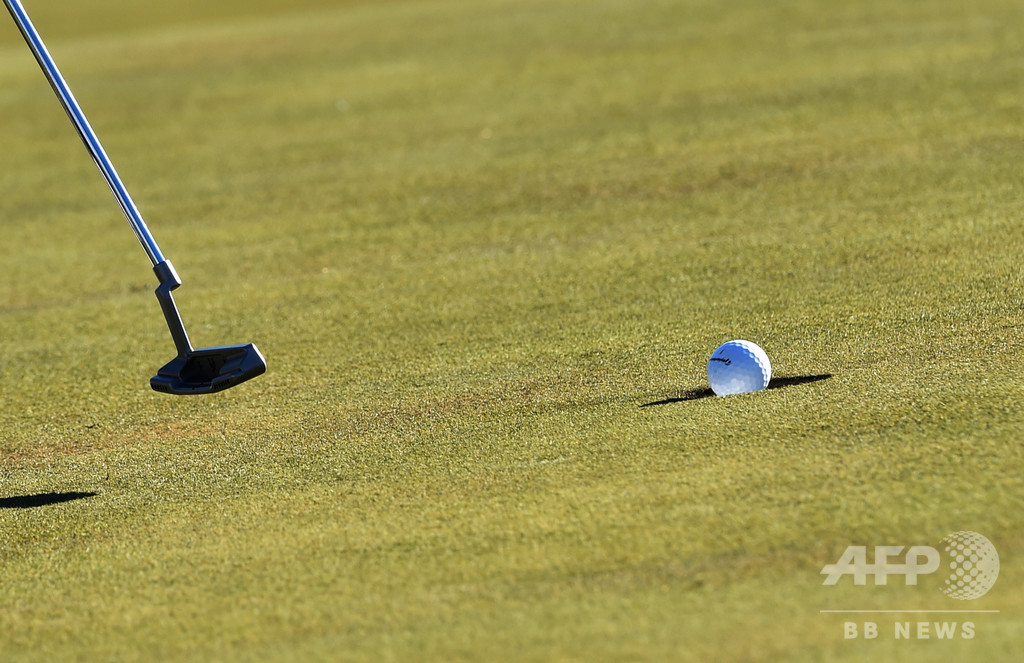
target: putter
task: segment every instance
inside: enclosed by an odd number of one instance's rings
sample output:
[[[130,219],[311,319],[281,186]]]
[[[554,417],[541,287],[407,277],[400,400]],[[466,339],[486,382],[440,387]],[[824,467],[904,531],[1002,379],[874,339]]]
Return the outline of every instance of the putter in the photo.
[[[194,349],[191,344],[171,292],[180,286],[181,282],[171,263],[164,257],[80,107],[19,0],[3,0],[71,121],[118,202],[153,265],[159,284],[155,291],[177,351],[177,356],[161,368],[149,383],[155,391],[182,395],[218,392],[262,374],[267,370],[265,360],[254,344],[223,346]]]

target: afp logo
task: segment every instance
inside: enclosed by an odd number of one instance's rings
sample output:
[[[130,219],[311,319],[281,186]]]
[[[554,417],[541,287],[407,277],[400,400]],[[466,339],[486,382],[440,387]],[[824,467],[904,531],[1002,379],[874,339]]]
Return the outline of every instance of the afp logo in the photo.
[[[874,585],[887,585],[889,575],[902,576],[906,585],[917,585],[918,576],[931,574],[941,570],[945,577],[941,590],[949,597],[961,600],[972,600],[984,596],[995,584],[999,571],[999,557],[993,544],[983,535],[969,531],[956,531],[943,538],[940,545],[941,551],[929,546],[912,546],[904,552],[905,546],[874,546],[872,563],[867,562],[867,546],[848,546],[837,563],[824,566],[820,573],[827,576],[823,584],[827,586],[835,586],[844,575],[852,575],[854,585],[865,585],[869,575],[873,577]]]

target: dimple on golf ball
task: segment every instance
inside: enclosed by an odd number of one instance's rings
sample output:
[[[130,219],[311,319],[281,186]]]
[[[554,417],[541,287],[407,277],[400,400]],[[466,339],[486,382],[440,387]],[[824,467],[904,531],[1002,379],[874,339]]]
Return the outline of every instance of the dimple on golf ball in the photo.
[[[724,396],[754,392],[766,389],[771,378],[771,363],[765,351],[754,343],[744,340],[733,340],[720,345],[713,353],[708,363],[707,374],[711,388],[717,396]]]

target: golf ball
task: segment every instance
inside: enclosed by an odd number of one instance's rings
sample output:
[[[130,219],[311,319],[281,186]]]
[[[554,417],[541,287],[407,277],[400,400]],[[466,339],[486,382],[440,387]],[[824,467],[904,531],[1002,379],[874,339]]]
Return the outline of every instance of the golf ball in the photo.
[[[765,351],[754,343],[744,340],[734,340],[723,344],[714,351],[708,363],[707,374],[711,388],[717,396],[723,396],[761,391],[768,386],[771,376],[771,363]]]

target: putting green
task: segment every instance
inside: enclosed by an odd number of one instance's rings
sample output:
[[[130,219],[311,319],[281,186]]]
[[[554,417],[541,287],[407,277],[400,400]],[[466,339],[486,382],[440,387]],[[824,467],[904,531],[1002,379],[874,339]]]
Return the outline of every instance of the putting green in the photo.
[[[120,3],[24,2],[184,286],[174,293],[196,346],[254,341],[268,358],[268,374],[213,397],[175,398],[149,391],[148,378],[175,353],[155,299],[149,264],[10,20],[0,30],[0,116],[6,121],[0,195],[0,661],[712,661],[1011,660],[1024,646],[1020,632],[1024,495],[1024,329],[1019,155],[1024,147],[1024,5],[1008,0],[966,3],[782,1],[481,0]],[[959,602],[940,592],[951,559],[910,586],[892,566],[886,583],[824,585],[823,566],[837,563],[849,546],[895,546],[935,547],[957,530],[982,533],[1000,555],[999,578],[983,598]],[[757,341],[772,358],[777,389],[731,398],[706,397],[705,360],[729,338]]]

